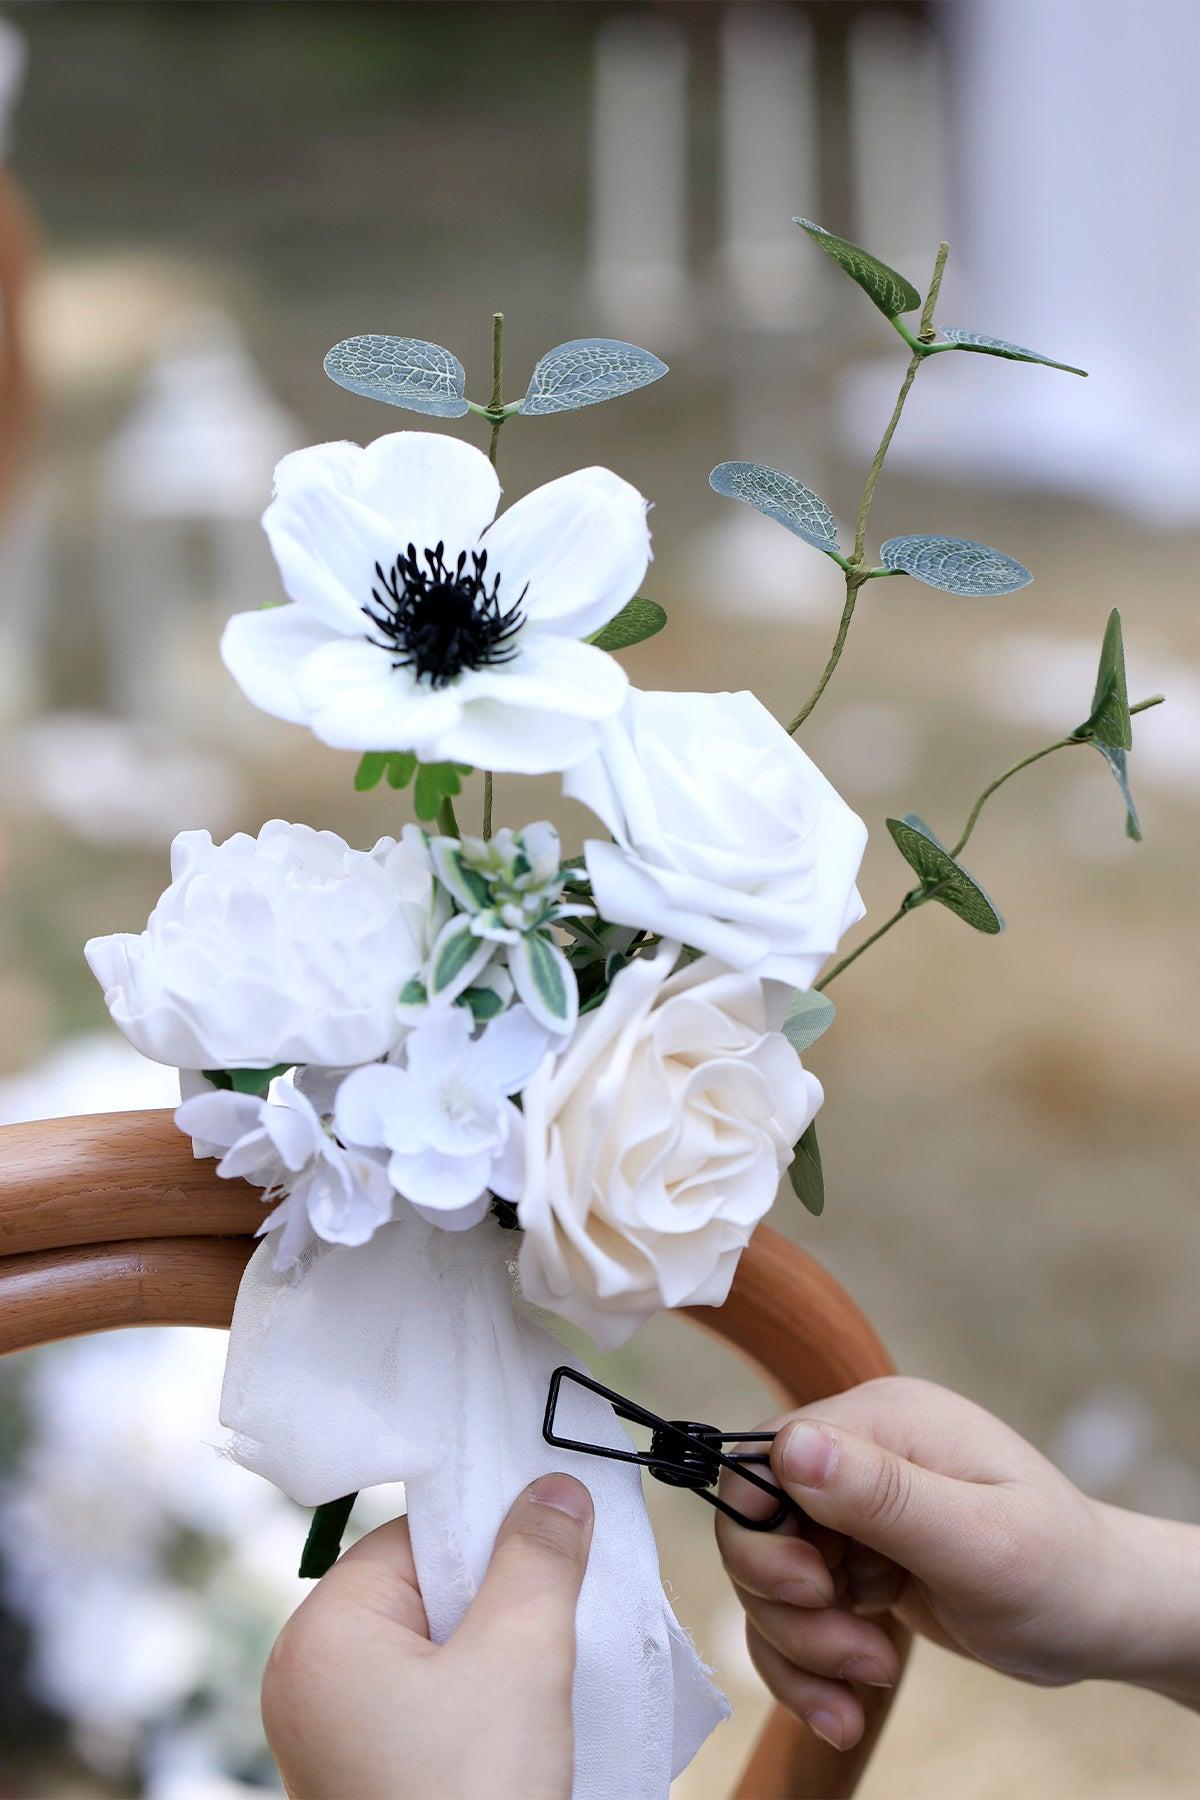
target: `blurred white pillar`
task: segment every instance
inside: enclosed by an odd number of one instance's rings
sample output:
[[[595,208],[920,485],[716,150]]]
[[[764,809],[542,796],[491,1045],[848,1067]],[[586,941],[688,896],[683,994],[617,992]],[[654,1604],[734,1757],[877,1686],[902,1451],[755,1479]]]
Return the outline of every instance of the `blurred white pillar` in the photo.
[[[818,261],[810,256],[792,219],[797,215],[815,217],[820,210],[815,72],[811,26],[794,9],[767,4],[728,7],[722,18],[720,114],[720,256],[727,293],[741,318],[760,329],[798,331],[815,325],[823,289]]]
[[[858,15],[851,26],[849,44],[850,96],[849,124],[858,215],[851,233],[881,258],[896,265],[918,285],[925,285],[938,243],[949,229],[946,171],[950,116],[942,76],[942,51],[935,35],[928,27],[903,15],[877,10]]]
[[[687,132],[686,109],[687,49],[682,29],[668,20],[632,15],[604,21],[596,31],[593,94],[590,232],[590,284],[601,313],[617,329],[663,341],[687,323]]]
[[[1184,526],[1200,519],[1200,236],[1194,228],[1196,172],[1200,165],[1200,109],[1188,98],[1187,81],[1200,63],[1200,5],[1182,0],[957,0],[942,11],[950,51],[944,106],[954,109],[956,217],[940,319],[1006,338],[1090,369],[1090,380],[968,355],[942,358],[896,442],[897,456],[963,476],[1082,492],[1153,522]]]

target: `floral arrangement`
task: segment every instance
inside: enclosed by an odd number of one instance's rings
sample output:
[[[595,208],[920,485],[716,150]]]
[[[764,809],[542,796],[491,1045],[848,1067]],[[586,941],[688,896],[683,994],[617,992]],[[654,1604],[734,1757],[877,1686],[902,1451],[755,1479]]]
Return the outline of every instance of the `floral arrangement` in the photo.
[[[203,831],[176,838],[170,884],[142,934],[92,940],[86,952],[115,1022],[141,1052],[180,1070],[179,1126],[223,1176],[257,1184],[268,1210],[235,1317],[223,1413],[237,1456],[310,1505],[328,1506],[371,1481],[405,1478],[417,1560],[435,1635],[453,1628],[510,1493],[490,1492],[483,1446],[503,1444],[522,1474],[549,1466],[537,1429],[549,1343],[529,1304],[582,1326],[602,1349],[618,1345],[656,1308],[722,1304],[751,1233],[773,1204],[783,1172],[814,1215],[825,1200],[814,1122],[823,1091],[802,1057],[833,1018],[829,982],[905,916],[934,900],[984,935],[1003,929],[997,907],[959,859],[987,800],[1018,770],[1060,748],[1091,744],[1121,784],[1130,835],[1140,832],[1125,776],[1132,736],[1118,614],[1109,618],[1087,719],[986,786],[951,848],[915,813],[886,824],[914,878],[894,914],[829,969],[843,935],[864,916],[856,885],[867,830],[795,741],[837,667],[864,587],[903,576],[955,595],[1000,596],[1032,579],[1022,564],[990,547],[943,535],[903,535],[866,554],[871,498],[910,389],[928,360],[951,351],[1070,368],[1004,340],[933,324],[946,245],[926,295],[861,248],[803,220],[796,222],[865,292],[909,347],[908,369],[864,486],[849,549],[827,504],[793,476],[749,462],[721,463],[710,486],[770,517],[843,570],[846,598],[832,653],[810,696],[784,726],[752,695],[636,691],[614,654],[663,628],[664,610],[640,593],[651,557],[645,498],[601,467],[565,475],[499,511],[498,446],[507,422],[598,404],[660,379],[666,365],[632,344],[578,339],[542,357],[521,400],[503,401],[502,316],[494,317],[492,391],[486,404],[466,399],[463,365],[443,347],[409,338],[353,337],[330,351],[325,370],[350,392],[445,420],[475,415],[491,428],[488,453],[432,430],[315,446],[284,458],[263,521],[288,599],[230,619],[221,644],[225,664],[253,704],[360,758],[355,787],[409,790],[416,819],[365,851],[328,832],[277,821],[218,845]],[[618,1759],[620,1736],[663,1744],[659,1766],[595,1769],[597,1732],[587,1731],[576,1791],[661,1793],[722,1709],[661,1596],[634,1477],[605,1469],[596,1482],[599,1528],[580,1619],[586,1676],[575,1699]],[[550,823],[493,827],[492,773],[551,774],[595,816],[595,833],[567,858]],[[634,1603],[654,1674],[639,1657],[621,1688],[618,1609]]]

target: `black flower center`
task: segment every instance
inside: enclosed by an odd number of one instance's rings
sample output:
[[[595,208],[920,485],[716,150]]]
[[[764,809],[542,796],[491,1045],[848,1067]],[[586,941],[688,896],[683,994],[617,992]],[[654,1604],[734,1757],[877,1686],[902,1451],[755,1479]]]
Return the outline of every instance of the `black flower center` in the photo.
[[[460,554],[452,568],[444,562],[445,543],[439,542],[434,550],[426,549],[420,558],[412,542],[386,573],[378,562],[374,569],[380,585],[372,588],[373,604],[361,608],[380,636],[368,635],[368,641],[391,654],[393,668],[408,668],[435,688],[449,684],[463,672],[510,661],[518,653],[514,640],[525,618],[521,610],[525,592],[506,610],[499,597],[500,575],[486,579],[487,551]]]

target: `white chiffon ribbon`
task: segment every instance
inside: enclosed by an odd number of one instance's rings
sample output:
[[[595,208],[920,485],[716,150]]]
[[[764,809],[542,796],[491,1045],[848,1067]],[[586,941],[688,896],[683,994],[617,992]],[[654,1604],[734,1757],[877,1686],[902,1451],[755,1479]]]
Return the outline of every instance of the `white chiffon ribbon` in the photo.
[[[378,1483],[404,1481],[414,1557],[432,1637],[442,1642],[452,1633],[482,1580],[499,1526],[520,1490],[537,1476],[565,1466],[586,1482],[595,1503],[595,1533],[577,1612],[574,1800],[660,1800],[710,1732],[730,1712],[667,1604],[637,1468],[551,1449],[540,1435],[550,1373],[561,1363],[580,1366],[543,1328],[513,1288],[509,1236],[490,1221],[463,1233],[441,1231],[410,1214],[380,1229],[367,1249],[325,1246],[287,1275],[272,1269],[272,1245],[260,1245],[243,1278],[233,1318],[221,1411],[235,1458],[309,1508]],[[630,1442],[607,1402],[567,1382],[556,1415],[562,1433],[625,1448]]]

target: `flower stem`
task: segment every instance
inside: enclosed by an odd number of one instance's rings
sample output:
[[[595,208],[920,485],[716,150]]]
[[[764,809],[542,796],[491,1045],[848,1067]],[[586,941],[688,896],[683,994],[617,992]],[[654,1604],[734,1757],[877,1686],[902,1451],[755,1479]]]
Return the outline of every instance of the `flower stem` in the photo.
[[[987,801],[1013,776],[1060,749],[1088,743],[1089,737],[1073,735],[1056,741],[1017,761],[985,788],[972,807],[960,836],[948,853],[956,859],[971,836],[983,808]],[[923,890],[919,888],[908,893],[895,913],[814,985],[815,991],[822,991],[831,981],[875,943],[903,917],[934,896],[936,889]],[[1131,716],[1163,703],[1165,696],[1155,695],[1128,707]]]
[[[493,815],[493,776],[490,770],[484,772],[483,784],[482,835],[485,840],[491,839],[493,827],[492,821]]]
[[[504,314],[496,311],[493,315],[492,361],[492,386],[487,409],[494,415],[501,414],[503,407],[502,384]],[[492,467],[496,467],[499,436],[504,421],[503,417],[494,417],[488,454]]]
[[[796,732],[816,706],[841,658],[860,588],[880,573],[892,573],[862,568],[868,519],[877,482],[917,372],[925,358],[924,339],[933,335],[933,316],[948,255],[948,245],[944,240],[939,246],[930,285],[921,315],[920,332],[891,415],[869,469],[857,511],[853,554],[844,566],[846,594],[843,610],[832,652],[816,686],[788,728],[789,735]]]

